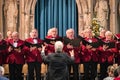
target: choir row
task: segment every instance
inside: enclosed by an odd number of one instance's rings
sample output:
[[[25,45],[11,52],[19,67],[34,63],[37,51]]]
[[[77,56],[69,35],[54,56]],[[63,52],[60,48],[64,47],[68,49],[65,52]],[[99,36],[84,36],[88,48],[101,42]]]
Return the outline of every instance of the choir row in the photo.
[[[119,43],[120,34],[116,34],[114,39],[112,32],[108,31],[105,31],[103,28],[100,32],[100,36],[96,37],[92,35],[92,31],[91,29],[87,29],[83,31],[81,31],[81,34],[76,37],[74,35],[74,31],[73,29],[69,29],[66,31],[66,35],[67,36],[63,37],[58,36],[58,33],[57,28],[52,28],[48,30],[48,33],[44,40],[39,39],[38,37],[38,33],[36,29],[33,29],[30,33],[30,38],[29,38],[24,41],[20,39],[19,40],[19,36],[18,32],[13,32],[13,33],[10,31],[7,32],[7,37],[6,39],[2,39],[2,35],[0,32],[0,65],[5,64],[9,64],[10,80],[21,80],[22,76],[21,78],[22,68],[24,63],[27,63],[28,67],[28,79],[30,80],[34,80],[34,78],[33,73],[34,75],[34,68],[35,70],[36,76],[36,80],[40,80],[41,78],[40,74],[41,68],[41,63],[43,62],[42,58],[40,54],[42,45],[45,45],[46,47],[45,51],[45,55],[49,55],[54,52],[55,52],[54,47],[54,43],[57,41],[62,41],[64,45],[63,51],[68,55],[71,56],[70,53],[71,50],[74,50],[74,63],[68,65],[69,69],[72,65],[73,67],[73,76],[74,80],[79,80],[78,77],[78,65],[81,63],[83,63],[84,67],[84,72],[85,80],[95,80],[95,78],[97,75],[97,65],[99,62],[100,66],[100,74],[101,72],[100,80],[103,80],[107,75],[107,68],[108,66],[114,64],[112,63],[116,63],[120,64],[120,41]],[[87,75],[92,74],[89,76]]]

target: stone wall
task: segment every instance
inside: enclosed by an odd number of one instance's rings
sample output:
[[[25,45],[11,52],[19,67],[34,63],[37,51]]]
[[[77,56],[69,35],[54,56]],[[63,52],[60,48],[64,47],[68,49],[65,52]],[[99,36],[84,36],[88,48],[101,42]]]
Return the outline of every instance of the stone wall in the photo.
[[[28,37],[29,37],[29,33],[32,28],[34,28],[34,13],[36,2],[38,0],[0,0],[0,32],[4,33],[5,34],[7,30],[11,30],[15,31],[16,30],[20,32],[20,36],[23,40],[24,39]],[[76,0],[76,2],[78,9],[78,26],[79,32],[84,29],[89,27],[94,16],[95,10],[96,5],[99,3],[99,6],[102,6],[100,3],[100,1],[103,1],[103,2],[105,5],[104,1],[107,1],[107,7],[109,8],[104,9],[104,12],[100,11],[100,12],[104,13],[101,15],[106,15],[107,12],[108,17],[106,18],[104,17],[101,19],[105,18],[107,20],[107,24],[106,21],[102,21],[107,25],[106,28],[106,29],[110,30],[114,33],[116,33],[120,32],[119,23],[118,25],[120,18],[120,0],[80,0]],[[97,10],[101,8],[100,7],[99,8],[98,6]],[[9,25],[9,26],[7,25],[8,23]],[[8,4],[9,2],[9,6]],[[102,8],[104,7],[101,7]]]

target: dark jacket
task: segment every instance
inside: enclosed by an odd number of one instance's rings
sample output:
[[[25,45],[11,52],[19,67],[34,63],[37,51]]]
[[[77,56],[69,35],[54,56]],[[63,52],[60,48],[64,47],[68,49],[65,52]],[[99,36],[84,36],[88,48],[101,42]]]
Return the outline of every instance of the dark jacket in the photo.
[[[42,57],[44,60],[48,65],[48,70],[46,80],[67,80],[68,75],[68,71],[67,66],[68,64],[72,63],[74,58],[73,59],[69,57],[66,53],[53,53],[47,56],[44,55],[44,53],[40,53],[42,54]]]

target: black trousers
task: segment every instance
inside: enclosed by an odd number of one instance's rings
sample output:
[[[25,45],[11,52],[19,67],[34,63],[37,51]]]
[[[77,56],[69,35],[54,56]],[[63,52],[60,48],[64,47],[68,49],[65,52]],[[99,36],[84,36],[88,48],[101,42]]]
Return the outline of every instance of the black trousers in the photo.
[[[22,72],[23,64],[19,64],[13,63],[15,64],[9,64],[9,68],[10,80],[23,80],[22,76]]]
[[[34,70],[36,75],[36,80],[41,80],[41,63],[37,62],[29,62],[28,65],[28,80],[35,80],[35,76],[34,78],[35,74],[34,76]]]
[[[84,76],[85,80],[95,80],[95,78],[97,75],[97,62],[89,61],[91,62],[85,62],[83,63],[84,67]]]
[[[103,79],[108,76],[107,69],[109,65],[113,65],[108,63],[109,62],[103,62],[105,63],[100,63],[100,80],[104,80]]]
[[[73,63],[75,64],[68,65],[69,73],[69,78],[68,76],[69,79],[67,80],[70,80],[71,68],[72,66],[73,70],[73,80],[79,80],[79,64]]]

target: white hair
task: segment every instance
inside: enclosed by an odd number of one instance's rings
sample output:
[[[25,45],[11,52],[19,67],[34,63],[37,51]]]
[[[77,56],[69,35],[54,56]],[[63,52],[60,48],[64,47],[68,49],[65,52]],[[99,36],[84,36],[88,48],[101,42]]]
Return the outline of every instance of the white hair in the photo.
[[[0,75],[4,75],[4,69],[1,65],[0,68]]]
[[[110,35],[112,36],[113,35],[111,31],[107,31],[105,34],[105,36]]]
[[[49,29],[47,33],[48,36],[51,35],[52,29]]]
[[[66,34],[67,34],[72,31],[74,34],[74,29],[70,28],[71,29],[66,30]]]
[[[18,35],[18,32],[16,31],[15,30],[12,34],[12,36],[17,35]]]
[[[55,52],[62,52],[63,47],[63,43],[60,41],[56,41],[54,46],[55,48]]]
[[[13,34],[12,33],[9,29],[7,32],[7,36],[9,36],[9,34]]]

